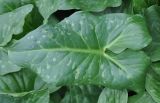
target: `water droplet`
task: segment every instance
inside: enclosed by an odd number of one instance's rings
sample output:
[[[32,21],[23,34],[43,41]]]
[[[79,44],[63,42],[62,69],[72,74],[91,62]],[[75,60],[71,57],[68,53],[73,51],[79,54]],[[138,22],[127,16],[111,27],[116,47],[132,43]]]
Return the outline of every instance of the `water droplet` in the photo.
[[[46,33],[47,33],[47,30],[44,30],[41,32]]]
[[[70,22],[66,19],[65,18],[65,22],[68,24]]]
[[[47,35],[42,35],[43,38],[47,37],[45,36]]]
[[[115,22],[112,20],[110,20],[110,23],[113,24]]]
[[[42,41],[37,41],[37,44],[40,44],[41,42]]]
[[[35,36],[30,36],[30,39],[33,39],[34,37]]]
[[[47,69],[50,69],[51,66],[48,64],[47,65]]]
[[[5,65],[1,65],[1,67],[2,69],[6,67]]]
[[[80,21],[80,25],[83,25],[83,21]]]
[[[74,27],[76,25],[73,23],[71,23],[71,26]]]
[[[28,39],[30,39],[29,35],[27,38]]]
[[[54,63],[56,60],[56,58],[55,58],[52,59]]]

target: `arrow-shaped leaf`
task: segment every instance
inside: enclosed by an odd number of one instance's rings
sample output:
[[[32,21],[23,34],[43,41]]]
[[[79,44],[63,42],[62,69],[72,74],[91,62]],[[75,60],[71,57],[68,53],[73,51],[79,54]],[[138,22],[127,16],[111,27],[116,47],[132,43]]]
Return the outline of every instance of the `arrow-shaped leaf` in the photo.
[[[34,71],[48,83],[54,83],[58,85],[77,83],[82,84],[97,84],[105,86],[109,86],[119,88],[123,88],[125,87],[134,89],[144,86],[145,71],[149,63],[149,58],[141,51],[132,51],[135,50],[139,50],[149,44],[151,40],[142,17],[140,16],[131,16],[124,14],[109,14],[100,18],[84,12],[79,12],[74,14],[70,17],[61,22],[54,27],[48,26],[42,26],[30,33],[10,47],[12,51],[9,53],[10,59],[18,65],[32,69]],[[128,48],[132,49],[134,50],[124,50]]]

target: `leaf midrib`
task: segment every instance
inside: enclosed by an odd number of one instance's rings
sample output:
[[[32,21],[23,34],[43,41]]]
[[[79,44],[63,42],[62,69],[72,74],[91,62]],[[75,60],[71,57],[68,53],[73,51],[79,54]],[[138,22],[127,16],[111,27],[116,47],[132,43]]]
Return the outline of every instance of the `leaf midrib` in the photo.
[[[35,50],[21,51],[14,51],[17,52],[29,52],[40,51],[44,51],[51,52],[49,51],[56,52],[62,52],[66,51],[71,52],[77,52],[82,53],[93,54],[102,56],[107,59],[114,63],[115,64],[121,69],[125,72],[126,72],[125,69],[126,68],[122,65],[109,55],[105,53],[104,49],[103,48],[101,49],[87,49],[83,48],[85,49],[75,48],[55,48],[53,49],[41,49],[37,50],[39,49]]]

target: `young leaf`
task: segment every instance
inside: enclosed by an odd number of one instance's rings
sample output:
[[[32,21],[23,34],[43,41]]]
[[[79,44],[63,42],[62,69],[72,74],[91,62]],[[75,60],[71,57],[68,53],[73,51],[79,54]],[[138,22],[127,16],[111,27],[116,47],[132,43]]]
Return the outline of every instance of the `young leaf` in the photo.
[[[132,97],[130,97],[128,103],[156,103],[152,98],[147,92],[145,92],[142,94],[136,95]]]
[[[23,27],[26,15],[30,12],[31,12],[31,11],[33,7],[30,3],[29,5],[23,6],[14,10],[11,12],[10,12],[0,15],[0,25],[1,23],[0,28],[0,46],[3,46],[7,44],[11,39],[13,34],[18,34],[22,32],[23,31]]]
[[[138,50],[146,46],[151,40],[145,28],[145,26],[140,16],[131,16],[124,14],[111,14],[107,15],[100,19],[88,13],[83,12],[79,12],[72,15],[72,16],[57,24],[54,28],[50,26],[45,25],[40,27],[23,38],[10,47],[11,52],[9,52],[9,56],[14,63],[23,67],[29,68],[36,72],[45,81],[49,83],[54,83],[58,85],[77,83],[80,84],[96,84],[105,86],[109,86],[117,88],[130,88],[132,89],[143,88],[144,84],[145,72],[150,61],[148,57],[142,51],[124,50],[128,48]],[[110,52],[110,50],[114,52],[118,52],[117,54]],[[105,20],[105,22],[101,21]]]
[[[128,95],[127,90],[119,90],[107,88],[104,88],[104,89],[100,95],[98,102],[99,103],[127,103],[128,97]]]
[[[3,49],[4,48],[0,48],[0,75],[4,75],[10,73],[15,72],[20,70],[20,67],[17,66],[10,61],[8,57],[8,53],[7,50]]]
[[[148,47],[146,51],[149,55],[150,56],[152,61],[155,62],[160,60],[160,27],[159,29],[160,25],[160,14],[159,16],[160,12],[160,7],[158,6],[152,6],[150,7],[146,10],[145,15],[148,25],[149,29],[153,39],[153,41],[149,47]]]
[[[146,89],[148,92],[157,103],[159,103],[160,101],[160,88],[159,90],[160,84],[160,77],[159,79],[160,75],[160,63],[155,63],[157,64],[153,64],[152,67],[153,69],[147,74],[146,81]]]

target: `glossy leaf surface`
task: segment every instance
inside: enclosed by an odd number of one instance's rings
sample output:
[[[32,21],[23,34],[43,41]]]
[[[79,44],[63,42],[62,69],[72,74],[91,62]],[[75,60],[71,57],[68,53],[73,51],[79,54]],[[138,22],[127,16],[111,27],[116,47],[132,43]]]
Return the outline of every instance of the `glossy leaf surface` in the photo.
[[[130,88],[132,89],[143,88],[144,82],[145,72],[149,63],[149,59],[144,52],[140,51],[132,51],[135,50],[139,50],[146,46],[150,43],[151,39],[145,26],[143,20],[141,16],[131,16],[124,14],[110,14],[99,18],[88,13],[83,12],[79,12],[74,14],[70,17],[57,24],[55,27],[45,25],[40,27],[23,38],[10,47],[11,52],[9,52],[9,56],[14,63],[23,67],[29,68],[36,72],[45,81],[49,83],[54,83],[58,85],[79,83],[77,84],[97,84],[105,86],[109,86],[119,88]],[[124,50],[128,48],[132,49],[134,50]],[[106,22],[101,22],[104,20]],[[136,32],[132,32],[136,30]],[[137,42],[135,45],[135,41]]]

